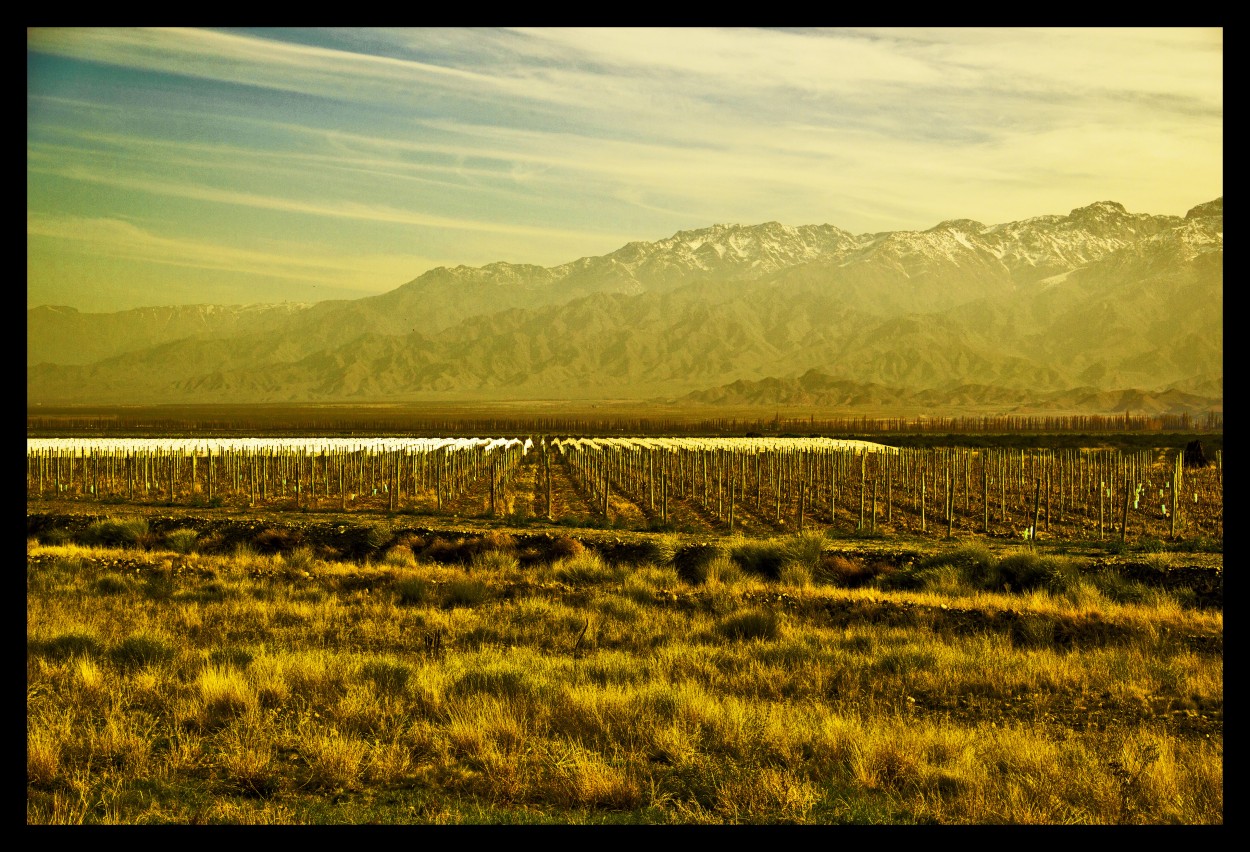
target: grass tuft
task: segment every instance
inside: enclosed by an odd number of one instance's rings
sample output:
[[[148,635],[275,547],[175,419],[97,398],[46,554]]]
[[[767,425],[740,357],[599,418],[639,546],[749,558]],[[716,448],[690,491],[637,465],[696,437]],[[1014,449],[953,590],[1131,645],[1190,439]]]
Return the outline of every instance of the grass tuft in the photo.
[[[773,580],[778,579],[783,565],[791,559],[786,542],[774,540],[741,540],[731,546],[730,555],[733,560],[738,563],[745,572]]]
[[[139,517],[118,519],[111,518],[93,521],[82,534],[81,541],[86,545],[109,547],[133,547],[141,545],[148,540],[150,533],[147,519]]]
[[[490,588],[483,580],[473,577],[465,577],[452,580],[443,588],[443,604],[444,608],[469,607],[477,606],[490,598]]]
[[[47,640],[33,640],[28,643],[28,652],[52,660],[65,660],[80,656],[96,657],[102,653],[103,646],[96,636],[87,633],[73,632],[59,635]]]
[[[135,634],[124,639],[107,652],[112,662],[121,669],[127,671],[163,663],[173,659],[176,654],[176,648],[162,638],[146,634]]]
[[[199,535],[194,529],[180,528],[165,534],[165,543],[168,548],[178,553],[185,554],[194,552]]]
[[[779,620],[776,612],[769,610],[751,610],[728,616],[719,621],[716,626],[716,632],[728,639],[739,641],[762,640],[772,640],[777,638],[780,631]]]

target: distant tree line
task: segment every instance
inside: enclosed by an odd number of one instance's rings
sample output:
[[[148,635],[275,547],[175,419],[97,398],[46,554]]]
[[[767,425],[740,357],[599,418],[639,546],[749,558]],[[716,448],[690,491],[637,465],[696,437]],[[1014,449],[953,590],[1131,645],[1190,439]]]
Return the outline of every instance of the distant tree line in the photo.
[[[1199,414],[1045,415],[874,417],[784,417],[778,414],[768,418],[673,416],[620,417],[614,414],[563,416],[456,416],[441,413],[354,411],[328,413],[314,410],[273,408],[250,411],[235,409],[186,412],[100,413],[49,412],[27,413],[27,436],[260,435],[274,437],[289,435],[404,435],[442,437],[489,435],[499,436],[554,435],[750,436],[759,435],[829,436],[1070,434],[1109,435],[1136,433],[1223,433],[1223,412]]]

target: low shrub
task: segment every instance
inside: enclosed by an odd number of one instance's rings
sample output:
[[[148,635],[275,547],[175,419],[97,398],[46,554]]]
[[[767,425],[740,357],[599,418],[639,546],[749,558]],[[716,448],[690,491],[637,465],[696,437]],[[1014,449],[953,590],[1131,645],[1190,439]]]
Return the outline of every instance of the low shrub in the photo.
[[[788,561],[781,568],[778,579],[781,584],[797,588],[806,588],[812,584],[812,572],[806,563],[795,561]]]
[[[1142,603],[1150,599],[1153,591],[1141,582],[1127,578],[1117,571],[1104,571],[1093,576],[1092,581],[1094,585],[1106,599],[1119,604]]]
[[[368,525],[364,531],[363,538],[363,543],[369,551],[378,551],[383,549],[393,542],[394,537],[391,531],[375,525]]]
[[[855,560],[840,554],[828,554],[823,556],[814,574],[814,578],[820,582],[846,588],[857,588],[869,584],[880,572],[862,560]]]
[[[679,540],[674,535],[650,535],[641,545],[638,556],[641,561],[649,562],[656,565],[668,565],[673,563],[682,549]]]
[[[98,594],[105,595],[113,595],[125,593],[131,591],[131,584],[126,577],[115,574],[106,574],[98,579],[94,585],[94,589]]]
[[[425,546],[420,555],[423,559],[441,564],[468,564],[477,550],[476,544],[467,542],[463,537],[450,540],[436,537]]]
[[[1003,581],[999,579],[995,557],[988,548],[981,544],[970,544],[932,555],[922,560],[919,565],[920,570],[950,566],[960,570],[969,583],[982,588],[990,588],[1000,586]]]
[[[244,648],[230,647],[228,648],[218,648],[211,651],[209,655],[209,661],[213,666],[222,667],[231,667],[241,670],[246,669],[254,659],[254,654]]]
[[[89,545],[109,547],[131,547],[138,546],[146,542],[150,534],[148,522],[145,518],[131,518],[127,519],[105,519],[91,522],[81,536],[82,543]]]
[[[758,639],[769,640],[777,638],[779,631],[779,619],[773,610],[752,610],[731,615],[720,621],[716,627],[716,632],[725,638],[737,641]]]
[[[718,545],[709,543],[698,543],[680,548],[674,555],[671,561],[683,581],[695,585],[704,584],[709,578],[709,570],[712,563],[719,559],[724,560],[728,559],[723,548]],[[734,568],[738,571],[738,566],[734,562]]]
[[[704,565],[704,583],[716,583],[728,585],[739,581],[743,575],[742,568],[726,554],[720,554],[707,561]]]
[[[401,575],[392,582],[391,589],[395,596],[398,604],[404,606],[418,606],[428,603],[432,597],[432,590],[429,582],[422,577],[409,575]]]
[[[102,646],[98,639],[90,634],[74,632],[63,634],[44,640],[33,640],[28,643],[28,653],[54,660],[63,660],[78,656],[98,656],[102,650]]]
[[[461,607],[471,607],[479,604],[488,599],[490,590],[486,583],[476,578],[466,577],[451,581],[443,588],[443,605],[448,608]]]
[[[362,679],[371,682],[377,692],[392,694],[399,694],[403,692],[412,674],[411,670],[407,665],[383,660],[376,660],[363,663],[360,673]]]
[[[109,657],[115,665],[124,670],[131,670],[172,660],[176,652],[173,646],[161,639],[143,634],[137,634],[124,639],[109,651]]]
[[[788,557],[788,561],[802,565],[810,571],[816,569],[821,561],[825,537],[819,533],[811,532],[804,532],[796,535],[783,543]]]
[[[515,552],[517,544],[514,536],[508,533],[499,531],[489,531],[478,539],[479,552],[504,552],[511,553]]]
[[[405,544],[396,544],[385,553],[383,560],[384,564],[397,567],[412,567],[415,563],[415,556],[413,551],[409,545]]]
[[[1065,557],[1044,555],[1028,552],[1021,552],[1002,558],[995,567],[996,585],[1002,585],[1014,590],[1047,589],[1058,592],[1067,591],[1078,577],[1078,570],[1073,562]]]
[[[295,547],[283,557],[283,561],[288,568],[300,572],[310,572],[316,565],[317,559],[315,550],[310,545],[302,544]]]
[[[192,552],[195,548],[198,537],[198,533],[194,529],[180,528],[165,534],[165,543],[168,548],[178,553],[185,554]]]
[[[281,527],[264,529],[252,539],[251,546],[259,553],[268,555],[288,551],[292,549],[301,542],[301,537],[297,531]]]
[[[476,555],[472,560],[469,567],[469,571],[509,575],[518,570],[519,562],[515,554],[508,550],[486,550]]]
[[[42,543],[47,545],[58,546],[67,544],[73,541],[73,537],[68,530],[60,528],[51,528],[40,533],[39,538]]]
[[[554,538],[548,549],[549,556],[552,561],[581,555],[587,550],[580,540],[567,536],[562,535]]]
[[[730,557],[741,566],[744,571],[770,579],[778,579],[783,565],[791,558],[784,543],[773,540],[763,541],[746,540],[731,546]]]
[[[586,585],[619,581],[622,577],[622,572],[610,565],[596,553],[587,552],[580,555],[564,559],[552,567],[555,578],[571,585]]]

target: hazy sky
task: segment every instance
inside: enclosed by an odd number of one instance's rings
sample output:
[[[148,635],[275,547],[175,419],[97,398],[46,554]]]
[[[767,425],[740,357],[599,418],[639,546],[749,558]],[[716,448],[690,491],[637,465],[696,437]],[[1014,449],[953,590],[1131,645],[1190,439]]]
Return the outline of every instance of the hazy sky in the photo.
[[[840,29],[815,31],[609,28],[531,30],[445,29],[250,30],[40,29],[28,30],[28,305],[64,304],[91,311],[180,303],[240,303],[354,298],[391,290],[435,266],[505,261],[551,266],[716,223],[832,224],[855,233],[930,227],[946,218],[973,218],[991,225],[1115,199],[1132,212],[1179,215],[1222,194],[1222,29]]]

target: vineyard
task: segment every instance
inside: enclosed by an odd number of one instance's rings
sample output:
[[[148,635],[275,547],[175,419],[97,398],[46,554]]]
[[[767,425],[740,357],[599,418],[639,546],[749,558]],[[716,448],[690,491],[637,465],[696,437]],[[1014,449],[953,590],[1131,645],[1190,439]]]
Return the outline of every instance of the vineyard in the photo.
[[[906,448],[827,438],[535,438],[439,438],[27,439],[27,498],[118,504],[224,506],[258,510],[406,513],[622,528],[769,535],[812,530],[831,534],[951,536],[975,534],[1004,538],[1139,540],[1198,536],[1223,541],[1222,451],[1207,465],[1187,468],[1176,451],[1082,449]]]

